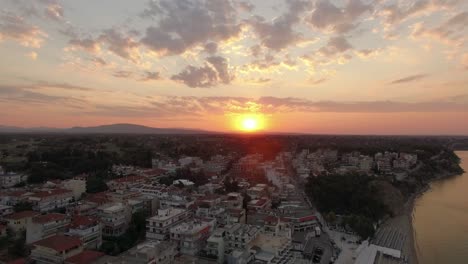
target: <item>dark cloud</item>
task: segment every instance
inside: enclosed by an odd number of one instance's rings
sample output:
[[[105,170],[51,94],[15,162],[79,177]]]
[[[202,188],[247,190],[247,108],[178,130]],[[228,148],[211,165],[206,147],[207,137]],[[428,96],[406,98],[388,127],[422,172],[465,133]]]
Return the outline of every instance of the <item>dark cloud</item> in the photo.
[[[62,6],[57,3],[50,3],[45,9],[44,14],[45,12],[46,17],[47,17],[50,19],[57,21],[62,21],[64,18],[64,11],[62,7]]]
[[[334,36],[336,37],[331,37],[327,43],[327,45],[319,49],[319,53],[323,54],[323,55],[328,57],[345,52],[353,48],[353,47],[347,40],[344,36]]]
[[[253,78],[255,79],[251,79],[247,81],[255,84],[265,84],[271,82],[271,79],[269,78]]]
[[[75,48],[82,49],[92,54],[96,54],[101,48],[101,47],[106,46],[108,50],[117,56],[135,63],[139,62],[140,58],[139,47],[141,46],[139,42],[131,37],[124,34],[115,28],[103,30],[101,34],[97,38],[89,37],[80,38],[78,33],[73,29],[67,29],[69,30],[62,31],[62,33],[71,37],[69,41],[69,45]]]
[[[212,56],[207,58],[204,66],[200,67],[196,67],[191,65],[186,67],[183,71],[178,74],[171,77],[172,80],[179,81],[185,84],[190,87],[194,88],[199,87],[211,87],[215,86],[219,84],[229,84],[234,78],[233,72],[230,72],[228,63],[226,59],[222,57],[218,56]]]
[[[207,53],[212,55],[216,53],[218,49],[218,44],[217,44],[213,42],[208,42],[210,43],[205,44],[204,49],[205,53],[206,51]]]
[[[98,40],[95,40],[91,38],[77,39],[74,38],[69,41],[69,44],[73,47],[82,49],[87,51],[91,53],[95,53],[100,50],[100,45]]]
[[[411,1],[397,1],[394,3],[383,5],[380,9],[378,13],[379,17],[383,17],[386,24],[390,26],[395,26],[404,21],[415,16],[422,14],[431,9],[434,10],[440,10],[446,8],[452,7],[456,5],[462,1],[459,0],[415,0]]]
[[[416,81],[423,79],[429,76],[426,74],[418,74],[416,75],[412,75],[402,78],[391,81],[389,84],[399,84]]]
[[[308,82],[311,83],[313,85],[318,85],[327,81],[327,79],[325,78],[321,78],[319,79],[312,79]]]
[[[29,23],[24,20],[24,18],[9,12],[0,11],[0,41],[3,39],[10,39],[16,41],[22,45],[28,47],[39,48],[44,40],[47,36],[40,28]]]
[[[251,19],[249,23],[253,28],[260,40],[263,46],[267,47],[274,50],[281,50],[302,40],[302,34],[293,29],[295,25],[301,22],[301,16],[310,6],[310,1],[291,0],[293,1],[287,1],[288,9],[282,16],[276,18],[271,22],[260,16],[256,16]]]
[[[125,36],[121,33],[115,29],[109,29],[104,31],[102,35],[99,38],[99,40],[107,44],[110,51],[119,56],[134,62],[137,62],[140,58],[138,51],[139,43],[130,37],[129,36]]]
[[[151,1],[143,15],[145,17],[151,17],[159,20],[156,26],[148,27],[144,36],[141,41],[145,45],[151,50],[163,55],[173,55],[180,54],[198,45],[203,45],[210,41],[224,41],[232,38],[238,36],[241,30],[241,25],[238,21],[237,16],[237,12],[231,1],[203,0],[183,0],[177,1],[167,0]]]
[[[204,97],[186,96],[184,97],[171,97],[163,98],[153,102],[152,105],[163,111],[168,115],[178,116],[179,115],[193,115],[236,113],[244,113],[254,111],[266,114],[292,112],[309,112],[372,113],[413,112],[467,112],[468,102],[456,102],[449,99],[430,102],[422,102],[412,103],[393,101],[372,101],[350,102],[320,101],[313,101],[306,99],[288,97],[284,98],[278,97],[262,97],[258,98],[238,97]]]
[[[240,9],[245,12],[252,12],[255,8],[255,7],[252,3],[245,1],[240,1],[236,3],[239,9]]]
[[[120,70],[121,71],[115,71],[112,75],[117,78],[130,78],[134,76],[133,72]]]
[[[364,14],[373,10],[372,4],[365,4],[358,0],[351,0],[343,7],[337,7],[330,1],[324,1],[320,0],[315,3],[314,10],[310,16],[306,21],[315,28],[322,30],[338,33],[344,33],[355,29],[359,24],[358,19]]]
[[[146,71],[143,75],[141,79],[139,80],[144,81],[153,81],[162,79],[160,72],[156,72]]]
[[[468,12],[465,11],[457,14],[452,17],[443,23],[439,26],[434,28],[429,28],[420,23],[415,25],[413,28],[412,37],[429,37],[447,43],[457,45],[463,44],[465,40],[465,36],[463,32],[468,26]]]
[[[44,93],[39,90],[42,86],[28,85],[0,85],[0,101],[11,102],[15,101],[16,102],[30,103],[50,105],[53,104],[75,107],[86,102],[81,99],[74,97],[61,96],[57,95],[52,95]],[[60,87],[60,84],[55,84],[51,86],[58,86],[55,88],[74,89],[78,86],[69,85],[66,87]],[[61,84],[66,86],[66,84]]]

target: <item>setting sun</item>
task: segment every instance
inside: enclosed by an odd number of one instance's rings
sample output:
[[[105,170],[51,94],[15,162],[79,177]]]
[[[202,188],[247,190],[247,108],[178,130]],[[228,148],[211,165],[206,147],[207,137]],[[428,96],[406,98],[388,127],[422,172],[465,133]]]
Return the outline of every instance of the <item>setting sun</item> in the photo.
[[[247,132],[251,132],[258,131],[264,128],[264,119],[262,115],[256,114],[252,114],[254,115],[244,115],[237,117],[236,121],[236,125],[237,129]]]
[[[247,118],[243,120],[242,124],[242,128],[247,131],[252,131],[258,129],[258,123],[256,119],[252,118]]]

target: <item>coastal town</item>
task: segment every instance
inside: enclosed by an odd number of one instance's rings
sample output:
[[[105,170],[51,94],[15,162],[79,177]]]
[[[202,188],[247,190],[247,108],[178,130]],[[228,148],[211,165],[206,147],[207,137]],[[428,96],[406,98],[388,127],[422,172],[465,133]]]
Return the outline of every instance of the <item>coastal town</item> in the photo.
[[[106,178],[92,172],[98,170],[99,165],[83,173],[78,173],[59,178],[45,176],[39,180],[37,168],[26,171],[16,171],[0,166],[0,211],[1,215],[0,240],[2,263],[63,263],[70,264],[93,263],[218,263],[238,264],[337,263],[341,264],[402,263],[417,263],[409,219],[401,207],[408,206],[405,198],[401,197],[401,205],[374,218],[363,213],[336,209],[322,201],[323,194],[316,193],[316,186],[324,186],[321,190],[328,190],[321,182],[336,177],[362,177],[374,188],[379,182],[399,186],[415,182],[414,173],[426,164],[421,159],[421,150],[412,152],[382,151],[371,154],[357,150],[347,151],[326,147],[313,149],[299,148],[295,151],[278,151],[274,154],[258,152],[241,155],[235,152],[223,154],[214,153],[207,158],[185,155],[169,155],[155,151],[151,153],[149,166],[144,166],[116,163],[106,167]],[[44,154],[38,161],[42,167],[49,167],[47,158]],[[343,191],[336,187],[326,195],[340,196]],[[359,207],[365,207],[367,201],[357,201]]]

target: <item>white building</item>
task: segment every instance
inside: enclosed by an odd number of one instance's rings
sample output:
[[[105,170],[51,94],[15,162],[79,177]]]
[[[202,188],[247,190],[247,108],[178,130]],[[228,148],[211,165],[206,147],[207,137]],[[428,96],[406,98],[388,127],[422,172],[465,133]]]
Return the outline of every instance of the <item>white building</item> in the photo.
[[[146,222],[146,238],[150,240],[157,240],[161,241],[168,240],[170,236],[170,229],[175,226],[183,222],[188,220],[190,218],[190,214],[188,210],[177,208],[167,208],[165,209],[159,209],[157,215],[147,219]]]
[[[195,220],[188,222],[183,222],[171,228],[170,229],[170,240],[178,242],[180,253],[194,256],[198,254],[206,245],[206,241],[210,235],[213,229],[215,224],[215,220],[209,221],[205,221]]]
[[[32,249],[30,258],[36,263],[41,264],[62,264],[66,259],[81,253],[83,249],[82,243],[79,238],[71,236],[60,235],[56,235],[36,242],[33,249]]]
[[[80,216],[78,215],[73,217],[72,221],[69,226],[69,230],[68,230],[67,234],[79,237],[83,243],[84,247],[90,249],[99,249],[102,243],[102,226],[99,219],[94,217],[86,216]]]
[[[26,231],[26,243],[29,244],[64,232],[70,221],[67,215],[63,214],[54,213],[50,213],[45,215],[39,215],[34,217],[29,221],[27,222]]]
[[[64,208],[70,205],[74,200],[74,196],[72,191],[63,189],[50,189],[52,190],[41,191],[35,192],[27,198],[33,205],[33,209],[37,211],[44,212],[52,211],[59,208]]]
[[[224,240],[224,229],[216,229],[211,236],[207,239],[206,252],[209,258],[210,257],[216,257],[217,263],[221,264],[224,263],[224,253],[225,249]]]
[[[122,203],[109,203],[103,205],[98,208],[98,216],[101,221],[103,226],[102,233],[104,236],[117,237],[123,235],[126,231],[131,220],[131,211],[130,207],[125,205]]]
[[[26,182],[28,177],[27,175],[13,172],[8,172],[10,173],[5,172],[4,170],[0,165],[0,187],[6,188],[10,188],[14,186],[19,183]]]
[[[178,254],[175,243],[172,242],[148,241],[135,246],[124,253],[120,256],[120,261],[112,263],[121,263],[144,264],[170,264],[174,263],[175,256]]]

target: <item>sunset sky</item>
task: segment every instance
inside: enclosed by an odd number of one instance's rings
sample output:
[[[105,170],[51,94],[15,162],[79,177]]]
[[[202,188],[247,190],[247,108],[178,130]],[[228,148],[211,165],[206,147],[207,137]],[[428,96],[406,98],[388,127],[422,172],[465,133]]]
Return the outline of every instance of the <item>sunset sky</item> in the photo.
[[[326,1],[302,0],[153,0],[0,0],[0,125],[28,127],[57,127],[88,126],[117,123],[131,123],[157,127],[179,127],[221,131],[236,131],[236,119],[246,115],[261,116],[265,132],[286,132],[348,134],[468,134],[468,0],[348,0]]]

